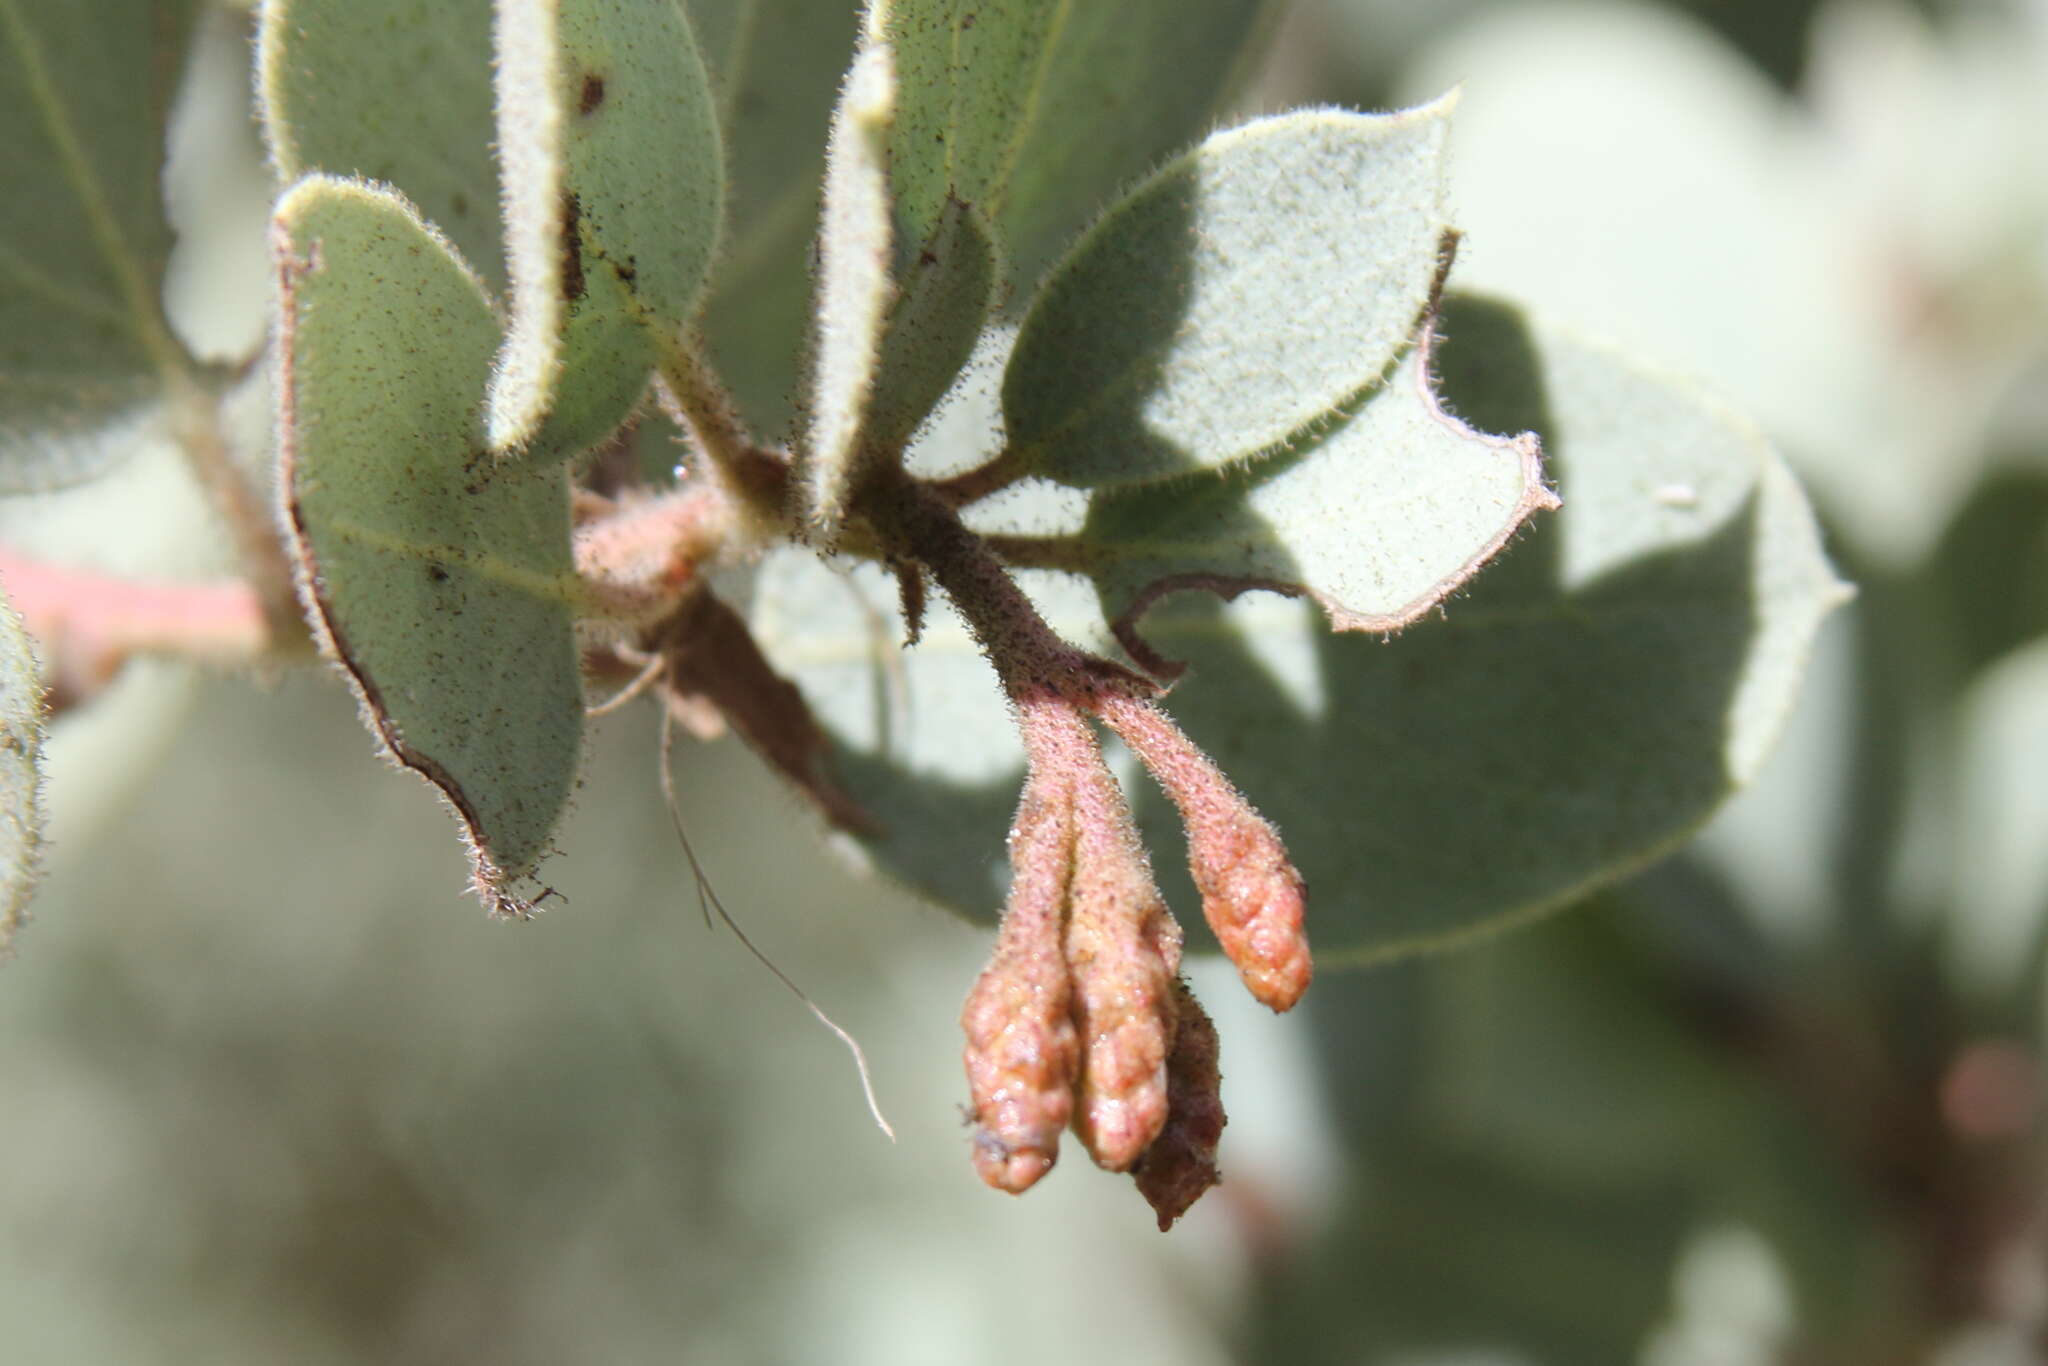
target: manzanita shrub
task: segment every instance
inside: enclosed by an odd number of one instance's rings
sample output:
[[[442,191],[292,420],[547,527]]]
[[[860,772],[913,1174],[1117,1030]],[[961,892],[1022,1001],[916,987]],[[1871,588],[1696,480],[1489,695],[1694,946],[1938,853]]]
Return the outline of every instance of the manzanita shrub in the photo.
[[[963,1008],[976,1171],[1009,1192],[1039,1180],[1070,1127],[1099,1166],[1131,1173],[1165,1228],[1217,1178],[1219,1039],[1180,975],[1185,935],[1170,906],[1195,906],[1256,1000],[1287,1011],[1325,968],[1446,945],[1563,903],[1669,849],[1754,772],[1787,707],[1817,622],[1840,597],[1801,493],[1755,433],[1682,385],[1499,301],[1445,294],[1455,252],[1445,157],[1456,96],[1397,113],[1304,109],[1211,128],[1249,69],[1270,18],[1254,0],[1146,0],[1086,7],[1013,0],[873,0],[863,8],[753,0],[267,0],[255,22],[258,108],[278,191],[272,222],[275,520],[221,431],[236,368],[195,359],[160,302],[171,237],[155,188],[170,81],[201,6],[112,0],[36,9],[0,0],[9,129],[0,216],[13,282],[0,297],[0,479],[17,492],[90,478],[120,452],[104,431],[141,418],[170,429],[239,541],[244,580],[148,613],[94,613],[108,582],[8,556],[8,583],[72,693],[84,640],[113,662],[143,648],[284,658],[310,637],[348,680],[382,749],[451,806],[486,908],[519,919],[560,893],[545,866],[576,783],[586,717],[652,694],[669,726],[740,733],[870,865],[972,916],[1002,905],[993,956]],[[36,728],[33,673],[17,633],[5,647],[10,920],[33,880]]]

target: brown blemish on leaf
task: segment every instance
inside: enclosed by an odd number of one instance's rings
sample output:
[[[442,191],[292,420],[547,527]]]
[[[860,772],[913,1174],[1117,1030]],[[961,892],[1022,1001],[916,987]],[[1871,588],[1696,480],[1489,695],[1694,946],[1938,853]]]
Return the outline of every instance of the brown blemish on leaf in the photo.
[[[573,304],[581,300],[586,292],[586,285],[582,255],[583,249],[580,230],[581,210],[580,198],[572,192],[564,195],[562,203],[561,226],[561,242],[562,296],[566,302]]]
[[[579,115],[589,115],[602,105],[606,96],[606,86],[602,75],[595,73],[586,73],[583,78],[579,94],[577,111]]]

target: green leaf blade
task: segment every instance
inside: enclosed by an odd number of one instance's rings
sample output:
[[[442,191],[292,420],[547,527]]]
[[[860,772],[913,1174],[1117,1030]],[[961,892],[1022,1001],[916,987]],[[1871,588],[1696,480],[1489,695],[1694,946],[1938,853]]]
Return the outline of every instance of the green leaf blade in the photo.
[[[899,266],[931,234],[949,197],[972,205],[986,216],[1009,263],[1002,276],[1006,288],[1034,280],[1076,231],[1119,190],[1202,133],[1257,46],[1268,7],[1259,0],[1131,0],[1112,6],[1038,0],[891,0],[870,10],[898,54],[906,99],[891,152],[899,219]]]
[[[507,263],[511,284],[511,323],[490,390],[488,426],[493,450],[523,449],[536,459],[559,458],[581,450],[614,430],[638,399],[657,360],[694,319],[721,228],[724,174],[714,99],[689,23],[674,0],[499,0],[496,32],[498,141],[504,170]]]
[[[810,259],[816,236],[825,137],[855,41],[859,6],[850,2],[819,6],[814,0],[691,0],[690,12],[717,98],[727,154],[729,222],[739,227],[720,247],[701,322],[712,358],[756,431],[768,436],[791,430],[811,302]]]
[[[307,610],[358,692],[367,721],[395,759],[437,787],[454,810],[473,856],[476,891],[492,910],[517,914],[530,908],[514,885],[541,861],[573,785],[579,757],[582,705],[566,478],[561,468],[493,462],[483,444],[480,403],[500,329],[479,282],[400,197],[363,184],[316,176],[291,190],[279,204],[276,233],[285,282],[283,455],[286,507]]]
[[[389,183],[405,194],[495,288],[504,282],[498,176],[492,153],[491,10],[480,0],[349,0],[266,0],[261,11],[257,56],[260,107],[270,156],[284,184],[316,171]]]
[[[165,374],[185,361],[162,316],[161,290],[172,239],[160,189],[168,113],[198,6],[193,0],[156,4],[132,0],[87,0],[58,6],[6,0],[0,4],[0,126],[10,130],[0,157],[0,492],[28,492],[83,481],[101,472],[122,448],[88,439],[93,429],[158,397]]]
[[[1386,117],[1311,110],[1255,122],[1214,136],[1160,171],[1108,211],[1050,275],[1027,313],[1003,383],[1003,408],[1010,441],[1040,474],[1083,488],[1136,483],[1232,464],[1279,448],[1380,378],[1414,331],[1429,298],[1444,228],[1442,163],[1451,99]]]

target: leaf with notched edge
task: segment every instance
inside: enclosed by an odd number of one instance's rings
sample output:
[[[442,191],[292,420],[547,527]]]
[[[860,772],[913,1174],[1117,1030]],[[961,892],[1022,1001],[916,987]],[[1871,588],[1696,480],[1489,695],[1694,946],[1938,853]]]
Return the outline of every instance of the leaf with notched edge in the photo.
[[[511,284],[511,323],[490,385],[487,426],[491,450],[523,450],[542,460],[572,455],[613,431],[636,402],[664,349],[677,345],[696,312],[720,229],[724,171],[713,96],[689,23],[674,0],[498,0],[496,29],[498,142],[505,192],[506,255]]]
[[[1429,377],[1433,332],[1427,330],[1394,373],[1327,433],[1242,470],[1210,471],[1168,484],[1098,492],[1079,539],[1105,604],[1117,613],[1119,639],[1154,672],[1176,672],[1143,643],[1138,618],[1162,593],[1197,587],[1230,595],[1249,588],[1304,594],[1320,604],[1334,629],[1388,632],[1414,623],[1473,577],[1535,512],[1556,508],[1557,498],[1542,482],[1540,447],[1534,433],[1490,437],[1442,409]]]
[[[522,915],[532,906],[514,887],[544,856],[573,784],[579,757],[583,697],[573,622],[577,602],[566,475],[561,466],[494,462],[484,446],[480,407],[500,329],[482,289],[451,249],[395,193],[356,182],[314,176],[280,200],[274,231],[282,284],[282,482],[303,600],[326,645],[347,671],[371,726],[396,760],[435,785],[454,809],[473,854],[475,890],[493,912]]]

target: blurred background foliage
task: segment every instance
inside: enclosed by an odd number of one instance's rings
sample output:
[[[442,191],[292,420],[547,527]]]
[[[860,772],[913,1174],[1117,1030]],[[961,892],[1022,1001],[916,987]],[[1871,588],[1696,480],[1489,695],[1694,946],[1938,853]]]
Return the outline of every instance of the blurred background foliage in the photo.
[[[576,898],[528,926],[487,924],[467,899],[444,815],[378,764],[341,688],[311,673],[249,683],[142,665],[58,725],[51,749],[54,869],[0,990],[0,1332],[14,1361],[939,1361],[1769,1364],[1999,1366],[2048,1360],[2041,1053],[2048,836],[2048,5],[2033,3],[1524,3],[1309,0],[1282,15],[1247,111],[1319,99],[1384,107],[1464,84],[1454,179],[1463,284],[1519,295],[1699,379],[1765,425],[1810,483],[1859,602],[1830,622],[1801,709],[1764,779],[1678,857],[1565,913],[1462,953],[1320,980],[1303,1015],[1276,1021],[1211,988],[1226,1048],[1226,1183],[1166,1238],[1125,1184],[1075,1161],[1019,1202],[985,1192],[968,1172],[954,1019],[984,935],[844,872],[801,809],[729,743],[680,752],[686,822],[713,879],[761,946],[867,1043],[899,1144],[874,1132],[843,1054],[724,932],[704,927],[655,787],[652,720],[634,712],[601,723],[561,865]],[[219,553],[176,463],[145,449],[103,487],[0,505],[0,536],[215,571]],[[173,265],[191,317],[233,339],[260,305],[262,180],[231,98],[187,115],[186,137],[216,139],[173,180],[229,220],[207,260]],[[214,61],[233,77],[237,26],[219,21]]]

